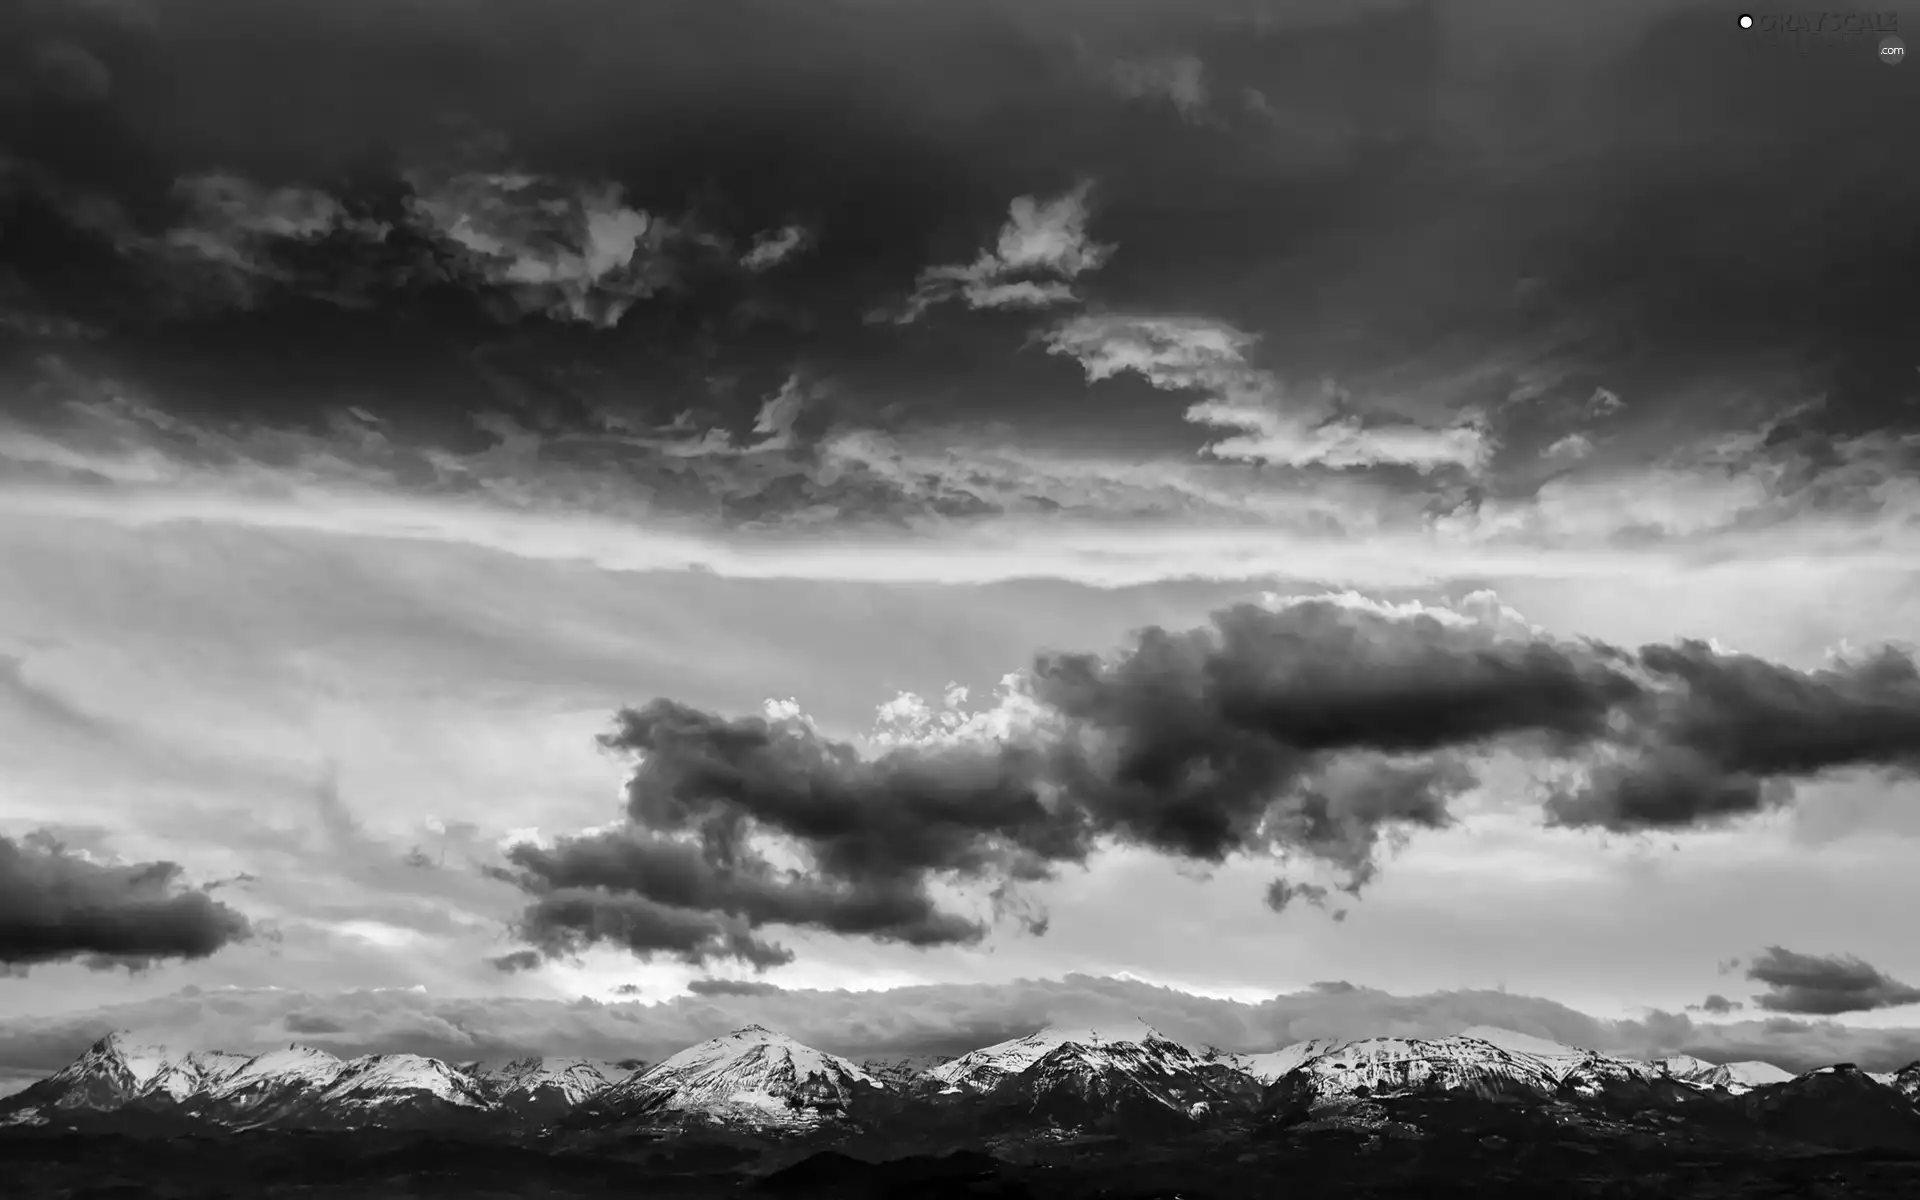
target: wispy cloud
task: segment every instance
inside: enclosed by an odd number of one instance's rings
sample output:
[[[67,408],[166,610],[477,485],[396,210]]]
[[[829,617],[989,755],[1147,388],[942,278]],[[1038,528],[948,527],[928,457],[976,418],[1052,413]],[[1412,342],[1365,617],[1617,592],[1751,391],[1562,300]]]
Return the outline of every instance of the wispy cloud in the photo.
[[[1210,94],[1206,65],[1197,55],[1177,54],[1145,59],[1117,59],[1108,64],[1106,74],[1111,84],[1121,95],[1134,99],[1152,99],[1167,102],[1186,120],[1197,122],[1207,119]]]
[[[1040,309],[1078,301],[1074,280],[1105,265],[1117,247],[1093,241],[1089,234],[1091,182],[1084,182],[1050,201],[1027,195],[1015,198],[994,247],[982,250],[971,263],[928,267],[919,276],[914,292],[892,319],[903,324],[918,320],[930,307],[956,299],[975,309]]]
[[[0,486],[0,512],[146,528],[193,521],[249,529],[467,546],[544,562],[585,561],[613,571],[706,569],[726,576],[970,583],[1043,575],[1113,586],[1173,578],[1242,579],[1278,574],[1392,588],[1467,577],[1579,578],[1895,569],[1920,549],[1913,437],[1779,435],[1779,422],[1681,445],[1643,465],[1588,461],[1529,489],[1414,487],[1362,470],[1281,471],[1210,457],[1116,458],[1022,446],[1004,430],[957,426],[878,428],[848,420],[829,383],[799,376],[765,395],[748,437],[690,422],[650,429],[536,430],[501,412],[477,415],[497,444],[454,451],[337,410],[326,425],[224,427],[177,417],[128,389],[47,360],[45,395],[66,400],[47,420],[0,421],[0,456],[18,466]],[[1217,391],[1272,383],[1243,359],[1248,336],[1212,322],[1128,322],[1116,333],[1066,342],[1096,379],[1135,370],[1160,386]]]
[[[769,270],[787,261],[805,249],[812,237],[804,226],[791,224],[757,234],[748,250],[740,257],[740,265],[750,271],[759,272]]]
[[[1297,467],[1311,465],[1346,468],[1398,463],[1426,473],[1446,466],[1477,470],[1485,464],[1493,447],[1486,429],[1470,421],[1439,428],[1389,422],[1369,422],[1348,412],[1339,394],[1302,395],[1288,391],[1271,371],[1250,365],[1246,354],[1257,338],[1229,325],[1205,319],[1102,314],[1071,318],[1044,335],[1050,351],[1079,361],[1090,383],[1132,372],[1163,389],[1205,394],[1186,409],[1185,418],[1194,424],[1243,432],[1208,444],[1205,452],[1219,458]]]
[[[525,310],[604,327],[616,325],[633,304],[670,286],[676,275],[665,248],[684,235],[674,222],[626,205],[620,185],[609,183],[588,186],[532,174],[472,171],[441,173],[415,172],[411,208],[428,228],[466,252],[462,266],[480,280],[503,289]]]
[[[382,243],[392,231],[390,225],[353,213],[331,194],[317,188],[293,185],[268,188],[233,173],[217,172],[184,177],[176,182],[175,192],[189,206],[186,216],[163,235],[159,248],[186,264],[196,260],[226,292],[228,301],[240,307],[253,307],[269,287],[293,287],[299,274],[285,263],[280,251],[288,243],[315,243],[334,235],[367,243]]]

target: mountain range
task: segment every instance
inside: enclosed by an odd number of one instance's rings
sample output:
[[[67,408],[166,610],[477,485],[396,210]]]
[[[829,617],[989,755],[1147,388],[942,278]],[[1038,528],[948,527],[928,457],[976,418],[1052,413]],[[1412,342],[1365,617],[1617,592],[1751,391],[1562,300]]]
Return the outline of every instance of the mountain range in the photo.
[[[1087,1027],[1055,1026],[959,1055],[853,1061],[751,1025],[650,1063],[542,1057],[452,1063],[404,1052],[344,1058],[296,1044],[252,1055],[159,1047],[124,1031],[101,1038],[65,1067],[0,1102],[0,1178],[20,1197],[299,1196],[301,1200],[424,1195],[687,1198],[748,1193],[830,1197],[1182,1200],[1277,1193],[1298,1197],[1477,1196],[1920,1196],[1920,1063],[1879,1074],[1842,1063],[1795,1075],[1768,1063],[1624,1058],[1490,1026],[1434,1038],[1315,1039],[1253,1054],[1189,1046],[1132,1020]]]
[[[0,1128],[196,1128],[209,1131],[378,1129],[600,1131],[723,1129],[774,1138],[857,1127],[872,1112],[993,1113],[1000,1128],[1046,1130],[1190,1126],[1225,1120],[1337,1113],[1368,1101],[1442,1097],[1546,1107],[1584,1102],[1679,1110],[1696,1101],[1743,1101],[1738,1111],[1753,1117],[1805,1108],[1802,1096],[1841,1097],[1880,1113],[1865,1124],[1920,1148],[1920,1063],[1879,1075],[1843,1064],[1796,1076],[1764,1062],[1711,1063],[1685,1055],[1646,1061],[1613,1056],[1498,1028],[1473,1027],[1451,1037],[1312,1040],[1253,1055],[1190,1048],[1135,1020],[1092,1028],[1053,1027],[948,1059],[850,1061],[756,1025],[695,1045],[651,1065],[540,1057],[456,1065],[414,1054],[376,1054],[345,1059],[297,1044],[251,1056],[215,1051],[177,1052],[121,1032],[102,1037],[67,1066],[0,1102]]]

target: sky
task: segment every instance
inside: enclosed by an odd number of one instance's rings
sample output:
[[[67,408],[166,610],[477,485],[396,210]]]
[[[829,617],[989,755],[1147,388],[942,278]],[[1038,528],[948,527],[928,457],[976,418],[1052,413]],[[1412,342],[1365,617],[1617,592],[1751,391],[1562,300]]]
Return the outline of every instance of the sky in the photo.
[[[0,1087],[52,1068],[113,1027],[203,1046],[656,1056],[755,1020],[843,1054],[957,1052],[1060,1019],[1140,1014],[1171,1035],[1252,1051],[1308,1036],[1439,1035],[1489,1023],[1609,1050],[1891,1068],[1919,1058],[1920,852],[1920,163],[1920,69],[1876,62],[1881,20],[1920,29],[1918,6],[1741,30],[1725,3],[1536,0],[746,0],[742,2],[30,0],[0,23]]]

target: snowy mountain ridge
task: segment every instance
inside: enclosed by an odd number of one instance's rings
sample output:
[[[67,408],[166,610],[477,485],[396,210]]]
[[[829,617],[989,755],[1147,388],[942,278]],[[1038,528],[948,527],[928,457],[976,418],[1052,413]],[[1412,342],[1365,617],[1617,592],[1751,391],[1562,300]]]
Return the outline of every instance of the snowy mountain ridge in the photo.
[[[927,1077],[953,1089],[988,1090],[1010,1077],[1025,1072],[1046,1057],[1067,1048],[1090,1064],[1140,1060],[1142,1050],[1147,1051],[1146,1060],[1153,1069],[1163,1069],[1171,1062],[1200,1062],[1199,1056],[1185,1046],[1166,1038],[1143,1022],[1136,1020],[1090,1028],[1049,1026],[1028,1035],[972,1051],[925,1073]]]
[[[480,1083],[496,1104],[529,1115],[558,1114],[569,1110],[631,1074],[610,1063],[577,1058],[529,1056],[494,1065],[475,1063],[461,1069]]]
[[[1262,1053],[1199,1052],[1137,1020],[1083,1027],[1055,1025],[952,1058],[859,1065],[755,1024],[690,1047],[635,1073],[585,1059],[528,1057],[493,1066],[448,1063],[416,1054],[371,1054],[347,1060],[297,1043],[251,1056],[213,1051],[178,1053],[119,1031],[98,1040],[66,1066],[0,1103],[0,1125],[39,1125],[121,1110],[204,1120],[227,1128],[416,1128],[489,1116],[542,1125],[556,1121],[587,1126],[663,1120],[781,1131],[809,1128],[843,1117],[866,1095],[982,1097],[1046,1123],[1071,1124],[1122,1111],[1197,1119],[1225,1104],[1242,1106],[1277,1088],[1308,1104],[1437,1092],[1541,1100],[1559,1096],[1648,1095],[1651,1087],[1744,1096],[1820,1074],[1797,1075],[1761,1061],[1715,1064],[1683,1054],[1646,1062],[1616,1057],[1519,1032],[1481,1025],[1441,1038],[1310,1039]],[[1863,1084],[1920,1102],[1920,1062],[1895,1072],[1857,1073]]]
[[[1136,1019],[1088,1028],[1050,1026],[1035,1033],[974,1051],[928,1072],[925,1078],[947,1096],[993,1094],[1044,1122],[1072,1124],[1090,1118],[1124,1113],[1166,1119],[1197,1119],[1240,1092],[1251,1092],[1253,1081],[1219,1056],[1202,1055]],[[1221,1073],[1239,1073],[1247,1088],[1237,1090]]]

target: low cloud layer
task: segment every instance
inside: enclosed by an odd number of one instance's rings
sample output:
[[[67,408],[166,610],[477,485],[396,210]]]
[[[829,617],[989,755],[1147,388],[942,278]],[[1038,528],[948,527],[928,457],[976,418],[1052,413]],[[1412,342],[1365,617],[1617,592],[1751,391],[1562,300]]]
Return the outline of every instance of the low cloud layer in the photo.
[[[31,834],[18,841],[0,836],[0,967],[17,968],[77,959],[102,968],[145,966],[159,959],[202,959],[251,933],[246,917],[202,891],[182,890],[182,867],[167,861],[126,864],[100,862],[72,850],[48,834]]]
[[[1769,990],[1755,999],[1758,1007],[1776,1012],[1828,1016],[1920,1004],[1920,988],[1897,981],[1858,957],[1847,955],[1812,955],[1773,946],[1747,964],[1746,977],[1762,984]]]
[[[1451,825],[1453,801],[1480,785],[1476,756],[1499,746],[1538,762],[1548,823],[1619,831],[1676,830],[1720,824],[1788,801],[1793,781],[1848,767],[1912,771],[1920,738],[1920,672],[1895,649],[1808,672],[1691,642],[1631,650],[1546,635],[1482,592],[1459,606],[1385,605],[1351,594],[1237,605],[1194,630],[1144,629],[1115,654],[1045,653],[1005,681],[995,706],[969,713],[902,696],[866,748],[826,736],[791,704],[772,704],[763,717],[728,718],[665,699],[621,712],[604,746],[637,758],[621,823],[545,845],[516,844],[501,875],[533,896],[518,932],[541,955],[563,958],[599,943],[695,963],[730,959],[764,970],[794,957],[765,931],[783,925],[919,947],[979,942],[996,922],[1012,917],[1037,934],[1046,926],[1022,893],[1105,846],[1131,846],[1195,864],[1220,864],[1237,855],[1302,860],[1336,872],[1355,896],[1379,869],[1382,848],[1415,831]],[[1325,896],[1290,884],[1268,898],[1274,908]]]

